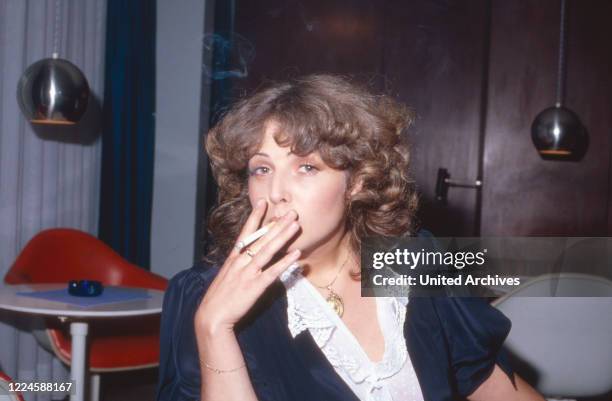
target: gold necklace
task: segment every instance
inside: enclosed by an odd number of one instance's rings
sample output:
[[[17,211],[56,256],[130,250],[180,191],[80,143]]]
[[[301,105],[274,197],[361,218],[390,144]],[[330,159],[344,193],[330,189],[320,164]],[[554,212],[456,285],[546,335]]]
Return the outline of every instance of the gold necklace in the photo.
[[[348,261],[350,252],[349,252],[344,262],[336,274],[334,278],[328,285],[324,286],[317,286],[315,283],[315,287],[322,289],[328,289],[329,293],[326,299],[327,303],[341,318],[344,312],[344,306],[343,301],[341,296],[334,291],[332,287],[341,272]]]

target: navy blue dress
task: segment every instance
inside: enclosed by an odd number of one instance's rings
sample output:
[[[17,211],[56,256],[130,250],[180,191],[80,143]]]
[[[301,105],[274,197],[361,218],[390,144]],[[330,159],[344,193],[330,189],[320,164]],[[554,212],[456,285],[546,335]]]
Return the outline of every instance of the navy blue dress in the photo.
[[[414,297],[408,302],[404,330],[408,351],[426,401],[462,400],[490,376],[495,364],[499,365],[514,384],[513,372],[502,346],[511,326],[509,319],[481,298],[439,297]],[[237,338],[245,359],[250,377],[259,401],[358,401],[357,397],[336,372],[307,330],[292,338],[287,325],[287,301],[285,286],[278,279],[266,292],[236,328]],[[200,370],[193,322],[195,313],[206,291],[220,268],[199,264],[191,268],[180,272],[172,278],[165,294],[161,324],[161,347],[157,401],[200,400]]]

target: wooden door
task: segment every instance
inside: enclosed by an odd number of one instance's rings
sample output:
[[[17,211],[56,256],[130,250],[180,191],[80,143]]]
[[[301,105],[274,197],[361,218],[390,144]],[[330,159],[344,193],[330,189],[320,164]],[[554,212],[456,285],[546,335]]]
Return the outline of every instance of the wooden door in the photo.
[[[482,114],[485,97],[488,38],[488,2],[484,0],[462,1],[415,1],[389,0],[386,7],[384,69],[388,85],[400,99],[415,110],[417,118],[411,133],[413,147],[412,166],[421,196],[420,218],[423,226],[438,236],[474,236],[478,234],[479,224],[479,189],[457,187],[449,189],[446,202],[442,203],[435,198],[435,191],[438,169],[446,168],[453,179],[473,183],[480,177],[481,163]]]

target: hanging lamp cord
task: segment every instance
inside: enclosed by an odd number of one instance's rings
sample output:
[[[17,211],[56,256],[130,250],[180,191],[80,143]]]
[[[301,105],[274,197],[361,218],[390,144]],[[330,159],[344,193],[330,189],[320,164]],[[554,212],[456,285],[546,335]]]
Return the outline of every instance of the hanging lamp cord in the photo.
[[[566,69],[566,22],[566,0],[561,0],[560,20],[559,41],[558,64],[556,94],[556,106],[560,107],[564,104],[565,90],[564,85]]]
[[[53,50],[52,57],[54,58],[58,58],[59,54],[58,49],[59,51],[59,37],[60,15],[60,4],[59,0],[55,0],[55,12],[54,29]]]

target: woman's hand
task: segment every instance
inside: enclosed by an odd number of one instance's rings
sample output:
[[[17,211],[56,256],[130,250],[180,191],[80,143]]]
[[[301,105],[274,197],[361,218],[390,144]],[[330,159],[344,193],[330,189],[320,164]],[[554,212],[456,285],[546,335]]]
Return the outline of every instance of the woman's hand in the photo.
[[[296,233],[299,229],[299,225],[296,220],[298,214],[292,210],[276,222],[268,232],[252,244],[240,250],[234,247],[204,296],[195,316],[195,326],[196,332],[201,331],[212,333],[222,329],[233,330],[234,326],[247,312],[270,284],[284,271],[300,257],[300,251],[296,250],[288,254],[264,270],[274,256]],[[258,203],[249,216],[238,237],[237,243],[258,229],[265,214],[267,203],[263,198]],[[247,248],[251,250],[252,257],[245,252]]]

